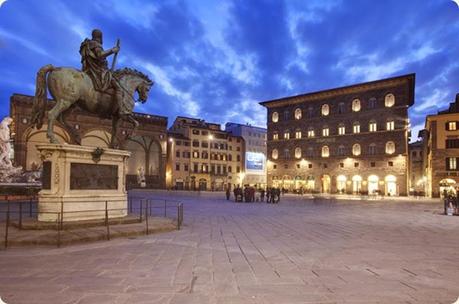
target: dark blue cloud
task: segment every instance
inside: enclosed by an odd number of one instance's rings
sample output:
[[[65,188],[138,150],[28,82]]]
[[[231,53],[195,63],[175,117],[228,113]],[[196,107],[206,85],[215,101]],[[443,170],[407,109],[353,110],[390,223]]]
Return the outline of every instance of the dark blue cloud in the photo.
[[[338,0],[282,1],[275,0],[233,1],[160,1],[156,3],[149,1],[53,1],[9,0],[0,9],[0,101],[6,105],[12,93],[33,94],[35,74],[39,67],[48,63],[56,65],[80,67],[78,51],[80,43],[95,27],[104,30],[105,47],[111,47],[119,37],[122,42],[119,66],[132,66],[148,74],[157,82],[151,93],[149,101],[137,110],[168,116],[171,121],[178,115],[196,115],[211,121],[224,123],[228,120],[244,123],[265,124],[265,110],[257,104],[259,101],[408,73],[416,72],[416,104],[410,111],[413,126],[422,124],[425,115],[447,106],[458,90],[459,76],[459,64],[456,59],[459,52],[459,8],[450,0],[419,1],[415,0],[397,1]],[[1,107],[0,115],[8,115],[8,107]]]

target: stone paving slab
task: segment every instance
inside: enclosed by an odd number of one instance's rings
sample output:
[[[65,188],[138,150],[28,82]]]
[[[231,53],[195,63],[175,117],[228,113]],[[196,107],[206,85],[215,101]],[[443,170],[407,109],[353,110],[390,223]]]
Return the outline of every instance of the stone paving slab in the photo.
[[[222,193],[175,193],[158,191],[143,193],[139,195],[176,199],[184,203],[185,221],[182,230],[146,236],[58,248],[14,248],[0,252],[0,296],[8,303],[185,303],[281,304],[314,303],[330,304],[335,303],[453,303],[459,295],[459,236],[459,217],[440,216],[442,204],[430,201],[388,200],[383,201],[343,200],[290,196],[282,197],[280,204],[237,204],[225,200]]]

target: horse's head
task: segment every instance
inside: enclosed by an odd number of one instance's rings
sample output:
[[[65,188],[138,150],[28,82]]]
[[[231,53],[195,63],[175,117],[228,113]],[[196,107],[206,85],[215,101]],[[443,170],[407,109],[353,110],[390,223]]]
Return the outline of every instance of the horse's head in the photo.
[[[133,93],[137,92],[139,99],[140,103],[144,103],[147,101],[149,92],[154,83],[154,82],[150,80],[148,76],[139,71],[133,69],[125,68],[115,72],[115,76],[120,79],[127,85],[126,89]]]
[[[151,88],[154,84],[154,82],[149,80],[144,80],[137,86],[136,91],[137,92],[139,97],[139,101],[142,103],[144,103],[147,101],[149,92]]]

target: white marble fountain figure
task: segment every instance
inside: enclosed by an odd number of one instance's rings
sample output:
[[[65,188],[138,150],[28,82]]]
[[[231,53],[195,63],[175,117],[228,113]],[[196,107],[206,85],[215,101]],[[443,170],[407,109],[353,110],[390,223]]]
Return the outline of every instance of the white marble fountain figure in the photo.
[[[11,156],[10,135],[10,131],[9,126],[13,121],[11,117],[5,117],[0,124],[0,182],[5,183],[10,183],[14,181],[16,176],[21,175],[22,171],[22,167],[14,167],[10,158]]]

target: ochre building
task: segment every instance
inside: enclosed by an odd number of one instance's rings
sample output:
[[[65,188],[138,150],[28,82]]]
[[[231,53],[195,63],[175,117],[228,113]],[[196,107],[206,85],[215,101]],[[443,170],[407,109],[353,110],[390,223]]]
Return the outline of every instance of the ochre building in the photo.
[[[456,195],[459,179],[459,93],[454,103],[451,103],[448,109],[440,112],[436,115],[429,115],[426,117],[425,128],[421,133],[423,140],[423,167],[425,183],[425,191],[427,196],[434,197],[442,196],[445,190],[449,194]]]
[[[267,109],[268,140],[267,145],[268,162],[267,167],[267,182],[269,186],[276,186],[291,190],[302,190],[308,192],[363,194],[408,195],[408,150],[409,128],[408,109],[414,102],[415,74],[401,76],[343,87],[261,102]]]
[[[245,177],[244,166],[245,143],[243,138],[221,130],[220,124],[210,123],[200,119],[179,116],[175,120],[169,131],[168,150],[167,183],[168,188],[190,190],[201,190],[222,191],[228,188],[232,189],[236,185],[243,186]]]
[[[127,187],[138,187],[138,175],[141,170],[145,171],[146,184],[147,188],[165,188],[165,182],[167,123],[167,117],[138,113],[134,113],[136,119],[140,124],[134,136],[125,138],[131,132],[132,124],[120,122],[118,136],[125,149],[131,152],[131,156],[128,161]],[[12,94],[10,101],[10,116],[14,119],[11,128],[13,134],[14,152],[14,162],[27,170],[41,167],[41,161],[35,146],[40,143],[48,143],[46,136],[46,124],[39,130],[31,127],[30,123],[33,101],[33,97],[19,94]],[[110,142],[111,121],[86,113],[76,108],[67,116],[67,121],[73,131],[78,133],[81,139],[81,144],[88,146],[107,148]],[[61,143],[74,143],[69,131],[57,122],[54,128],[56,135]],[[49,100],[48,109],[52,107],[53,101]]]

